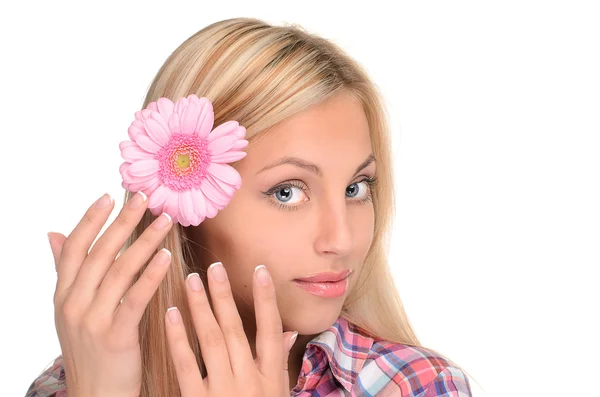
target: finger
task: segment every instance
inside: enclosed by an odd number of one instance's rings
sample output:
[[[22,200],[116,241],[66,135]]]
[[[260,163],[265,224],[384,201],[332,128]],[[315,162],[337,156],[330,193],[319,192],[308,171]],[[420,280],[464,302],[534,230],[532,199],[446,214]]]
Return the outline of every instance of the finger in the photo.
[[[232,370],[234,375],[242,376],[255,376],[255,372],[249,371],[253,362],[252,352],[236,305],[232,293],[231,286],[227,278],[226,270],[220,261],[211,265],[208,269],[208,278],[210,294],[212,298],[212,305],[219,325],[224,335],[231,365]]]
[[[283,365],[283,352],[281,347],[283,342],[283,331],[281,319],[277,305],[275,289],[268,271],[265,265],[260,265],[255,268],[253,280],[253,291],[256,321],[257,325],[256,348],[258,363],[258,370],[266,377],[270,379],[277,379],[281,374],[281,369]]]
[[[193,351],[190,347],[185,329],[179,311],[176,307],[168,308],[165,319],[167,339],[171,357],[175,368],[181,392],[181,397],[206,396],[206,388]]]
[[[80,270],[81,265],[86,257],[90,247],[105,223],[112,210],[115,201],[107,194],[105,194],[91,206],[87,210],[83,217],[70,234],[62,246],[57,268],[58,278],[57,283],[56,294],[61,300],[65,290],[70,289],[76,279]],[[110,200],[107,204],[104,200]]]
[[[143,192],[138,192],[129,200],[121,210],[116,218],[103,234],[100,236],[85,259],[74,283],[72,294],[76,295],[79,302],[88,305],[93,299],[108,269],[114,262],[116,256],[139,222],[146,209],[148,200]]]
[[[226,384],[231,381],[233,375],[226,345],[225,338],[211,308],[206,291],[197,273],[192,273],[187,277],[186,284],[186,292],[195,329],[199,342],[202,356],[210,382],[216,384]]]
[[[169,215],[164,213],[157,217],[152,223],[136,240],[129,248],[116,259],[106,274],[94,298],[90,309],[99,313],[113,313],[119,305],[119,302],[131,287],[131,284],[135,276],[150,257],[155,252],[156,248],[169,232],[173,224]]]
[[[54,261],[56,271],[58,272],[58,265],[63,246],[65,241],[66,241],[66,237],[60,233],[48,232],[47,234]]]
[[[288,366],[289,360],[289,353],[291,348],[295,342],[298,336],[298,332],[285,332],[283,339],[283,354],[284,358],[283,363],[283,383],[285,386],[284,391],[287,393],[290,389],[290,382]],[[294,387],[297,386],[295,382]]]
[[[156,254],[135,284],[127,292],[122,302],[118,307],[114,316],[113,326],[122,332],[137,329],[147,306],[167,272],[171,261],[171,252],[165,248]]]

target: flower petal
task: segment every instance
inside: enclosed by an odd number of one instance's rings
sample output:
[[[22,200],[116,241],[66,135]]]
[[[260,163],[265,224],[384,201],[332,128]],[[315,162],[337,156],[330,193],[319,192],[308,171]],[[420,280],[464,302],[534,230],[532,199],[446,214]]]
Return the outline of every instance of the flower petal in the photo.
[[[134,177],[141,177],[148,176],[154,174],[159,171],[159,162],[153,159],[151,160],[142,160],[134,162],[127,170],[130,175]]]
[[[194,205],[191,191],[187,190],[179,193],[179,207],[181,215],[179,222],[182,226],[188,226],[196,220],[197,216],[194,210]]]
[[[243,139],[239,139],[234,144],[231,149],[232,151],[235,150],[240,150],[246,148],[248,145],[248,141]]]
[[[179,205],[179,198],[180,192],[172,192],[167,198],[164,203],[163,207],[163,211],[170,215],[173,221],[178,223],[180,210]]]
[[[230,197],[226,195],[221,191],[213,185],[205,178],[200,185],[200,189],[205,195],[208,199],[219,206],[222,205],[226,205],[230,201]]]
[[[145,134],[144,127],[145,129],[143,122],[139,120],[134,120],[128,129],[128,133],[129,137],[133,142],[137,136],[141,134]]]
[[[161,115],[158,112],[153,114],[154,117],[145,121],[146,125],[146,129],[148,134],[152,140],[162,146],[165,146],[168,142],[171,134],[167,123],[163,120]]]
[[[180,133],[181,128],[180,123],[179,115],[178,113],[174,111],[171,115],[168,122],[169,130],[170,128],[171,133]]]
[[[213,202],[209,200],[206,200],[206,218],[214,218],[218,212],[218,210]]]
[[[181,117],[181,133],[191,135],[195,133],[196,124],[198,123],[198,118],[200,114],[200,110],[196,103],[190,101],[185,108]]]
[[[143,150],[137,143],[129,141],[122,141],[119,145],[123,159],[132,163],[138,160],[149,160],[154,158],[154,155]]]
[[[160,180],[157,174],[154,174],[153,176],[147,179],[139,179],[137,180],[133,183],[131,183],[128,190],[137,192],[141,190],[145,192],[147,190],[152,186],[160,182]],[[147,192],[146,195],[148,195]]]
[[[132,183],[136,182],[136,179],[131,176],[128,172],[128,168],[133,164],[129,162],[125,162],[120,165],[119,170],[120,173],[122,177],[124,183],[128,185]]]
[[[148,208],[152,209],[159,208],[163,205],[167,198],[171,193],[170,189],[164,185],[160,184],[156,189],[149,197]]]
[[[192,201],[194,205],[194,210],[200,219],[200,222],[202,222],[206,216],[206,199],[204,195],[201,190],[196,189],[192,189],[191,192],[192,197]]]
[[[214,123],[214,112],[212,104],[208,99],[203,97],[199,100],[200,106],[201,104],[199,118],[196,127],[195,132],[200,139],[206,139],[211,131],[213,127]]]
[[[247,154],[246,152],[238,151],[227,151],[227,152],[217,155],[213,155],[211,156],[211,160],[212,162],[221,163],[229,163],[237,161],[245,157]]]
[[[232,135],[237,136],[235,133],[239,127],[239,123],[236,121],[228,121],[221,124],[214,129],[208,136],[209,143],[210,142],[217,139],[227,135]]]
[[[237,189],[241,186],[241,177],[236,169],[226,164],[215,163],[211,163],[208,168],[208,171],[216,178],[233,186]]]
[[[141,148],[150,153],[155,154],[162,149],[162,147],[153,141],[150,137],[145,134],[141,134],[136,137],[135,141]]]
[[[169,99],[165,97],[160,97],[157,102],[158,112],[160,113],[164,120],[169,120],[170,117],[173,112],[174,107],[174,103]]]
[[[233,145],[238,139],[236,136],[230,135],[225,136],[209,142],[208,146],[209,152],[210,150],[211,155],[218,155],[227,152]]]
[[[215,178],[209,173],[206,177],[211,182],[213,186],[217,186],[225,195],[231,196],[235,193],[236,189],[235,187],[226,183]]]

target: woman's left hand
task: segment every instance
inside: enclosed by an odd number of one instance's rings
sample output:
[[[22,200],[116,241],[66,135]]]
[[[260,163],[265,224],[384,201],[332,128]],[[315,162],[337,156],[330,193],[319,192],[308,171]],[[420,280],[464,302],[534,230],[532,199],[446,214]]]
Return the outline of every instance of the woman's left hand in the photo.
[[[209,267],[208,280],[211,298],[215,313],[211,309],[206,292],[199,277],[191,274],[186,281],[186,292],[196,333],[199,340],[203,362],[209,374],[203,379],[194,354],[188,342],[187,335],[178,309],[170,309],[165,316],[166,330],[169,348],[174,363],[182,397],[208,397],[217,396],[224,397],[244,395],[249,396],[274,397],[289,396],[290,387],[289,383],[288,362],[290,343],[295,332],[283,332],[281,319],[277,305],[275,290],[270,275],[264,266],[257,266],[253,277],[253,292],[257,331],[256,340],[256,356],[254,360],[232,293],[229,280],[218,281],[213,277],[215,268],[221,268],[226,275],[224,267],[220,264]],[[261,268],[267,276],[267,285],[262,285],[258,280],[256,270]],[[196,290],[192,288],[196,279],[200,290]],[[171,315],[179,320],[174,323],[170,321]]]

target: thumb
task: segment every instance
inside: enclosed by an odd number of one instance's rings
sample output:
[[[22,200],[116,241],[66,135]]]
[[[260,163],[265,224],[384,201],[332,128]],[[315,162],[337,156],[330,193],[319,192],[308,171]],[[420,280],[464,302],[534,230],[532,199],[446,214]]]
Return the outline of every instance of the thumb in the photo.
[[[58,264],[59,260],[66,237],[59,233],[52,232],[48,232],[47,234],[50,246],[53,255],[56,271]]]
[[[283,383],[285,386],[285,395],[288,395],[290,390],[289,374],[288,365],[289,357],[289,353],[298,336],[298,332],[297,331],[293,332],[284,332],[283,343],[284,352],[283,356],[284,360],[283,365]]]

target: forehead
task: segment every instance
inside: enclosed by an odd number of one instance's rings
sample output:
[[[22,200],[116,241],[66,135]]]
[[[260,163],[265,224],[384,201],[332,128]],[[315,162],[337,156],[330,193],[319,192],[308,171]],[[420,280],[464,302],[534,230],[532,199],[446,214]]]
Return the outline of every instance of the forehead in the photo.
[[[256,168],[271,162],[284,156],[295,156],[325,167],[347,163],[354,168],[371,153],[371,144],[368,123],[362,105],[359,100],[346,93],[342,93],[304,111],[288,118],[277,125],[263,138],[259,139],[255,145],[248,151],[248,155],[242,162],[241,168]]]

